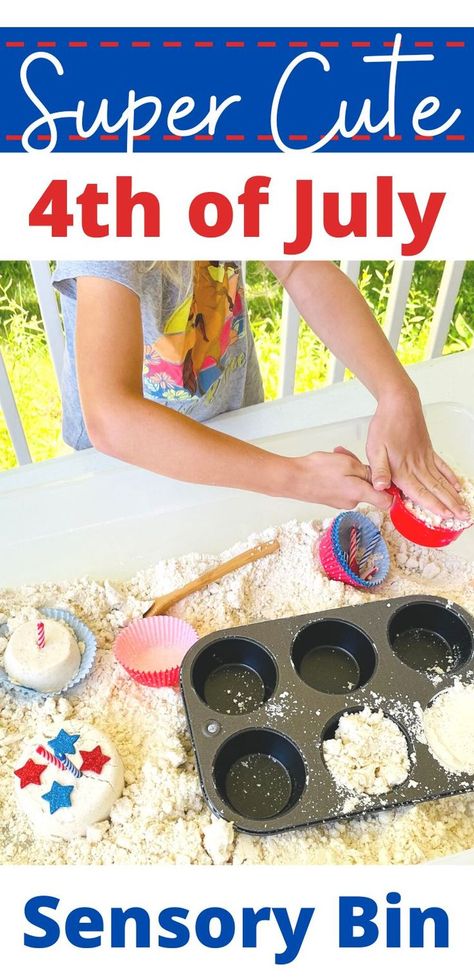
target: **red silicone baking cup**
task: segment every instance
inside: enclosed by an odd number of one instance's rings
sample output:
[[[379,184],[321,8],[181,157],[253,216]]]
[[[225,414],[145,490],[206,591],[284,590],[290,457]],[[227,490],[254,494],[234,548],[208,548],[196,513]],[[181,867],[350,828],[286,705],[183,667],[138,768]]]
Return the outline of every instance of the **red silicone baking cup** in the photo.
[[[134,681],[141,684],[152,687],[171,687],[178,686],[180,677],[180,666],[185,654],[198,639],[196,631],[184,620],[171,616],[154,616],[144,619],[136,619],[120,632],[113,647],[114,654],[117,660]]]
[[[390,516],[393,524],[400,534],[412,542],[421,546],[433,548],[446,546],[458,538],[466,528],[454,529],[439,527],[429,527],[406,507],[403,495],[399,488],[392,484],[389,490],[393,497],[393,501],[390,511]]]

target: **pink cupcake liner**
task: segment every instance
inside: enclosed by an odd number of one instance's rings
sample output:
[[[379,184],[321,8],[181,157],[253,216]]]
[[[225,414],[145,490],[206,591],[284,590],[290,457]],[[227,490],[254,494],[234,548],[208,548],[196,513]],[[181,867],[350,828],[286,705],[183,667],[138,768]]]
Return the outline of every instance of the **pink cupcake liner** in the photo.
[[[340,563],[334,551],[332,539],[332,529],[331,527],[324,533],[319,545],[319,555],[321,562],[323,568],[330,579],[343,582],[352,585],[354,584],[354,577],[348,574]]]
[[[180,676],[180,666],[185,654],[198,638],[196,631],[186,622],[174,616],[154,616],[144,619],[136,619],[120,632],[114,644],[113,651],[117,660],[135,682],[151,687],[178,686]]]

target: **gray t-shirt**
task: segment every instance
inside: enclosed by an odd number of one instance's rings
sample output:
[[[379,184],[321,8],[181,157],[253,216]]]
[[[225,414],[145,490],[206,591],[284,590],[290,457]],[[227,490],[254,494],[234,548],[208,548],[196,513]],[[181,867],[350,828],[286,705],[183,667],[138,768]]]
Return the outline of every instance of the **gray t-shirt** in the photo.
[[[66,346],[62,381],[63,439],[76,450],[91,446],[81,409],[76,372],[75,331],[77,298],[76,281],[79,276],[91,276],[110,279],[128,287],[139,297],[144,341],[143,392],[145,397],[189,415],[199,421],[205,421],[221,413],[263,401],[263,388],[253,338],[250,330],[241,281],[240,262],[176,262],[177,281],[162,273],[162,264],[139,261],[60,261],[56,266],[51,280],[60,293],[66,337]]]

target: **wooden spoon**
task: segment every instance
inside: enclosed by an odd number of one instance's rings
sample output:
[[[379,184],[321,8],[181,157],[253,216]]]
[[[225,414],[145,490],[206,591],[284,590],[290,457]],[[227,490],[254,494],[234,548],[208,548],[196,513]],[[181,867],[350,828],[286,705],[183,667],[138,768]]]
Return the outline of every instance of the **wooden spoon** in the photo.
[[[183,586],[165,595],[155,599],[143,617],[162,614],[182,599],[212,583],[216,582],[226,575],[248,564],[255,562],[261,558],[278,551],[280,546],[279,541],[275,540],[269,542],[265,542],[238,555],[206,571],[202,575]]]

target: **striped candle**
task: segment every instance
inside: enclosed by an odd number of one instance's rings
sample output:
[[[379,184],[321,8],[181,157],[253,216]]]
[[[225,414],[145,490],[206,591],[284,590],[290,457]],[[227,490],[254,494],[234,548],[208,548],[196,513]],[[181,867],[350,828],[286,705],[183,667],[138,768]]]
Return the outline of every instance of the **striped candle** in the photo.
[[[381,537],[379,533],[376,533],[372,538],[367,545],[360,559],[361,566],[363,566],[367,563],[368,559],[381,541]]]
[[[44,622],[38,620],[37,625],[37,644],[40,649],[43,649],[45,645],[45,627]]]
[[[46,760],[60,769],[64,771],[67,767],[62,760],[57,757],[51,752],[43,746],[41,745],[36,748],[37,753]]]
[[[60,754],[59,759],[66,770],[67,769],[74,777],[78,778],[82,777],[83,773],[75,766],[65,754]]]
[[[350,529],[350,535],[349,558],[349,566],[351,570],[358,573],[359,569],[357,559],[357,527],[353,526]]]

